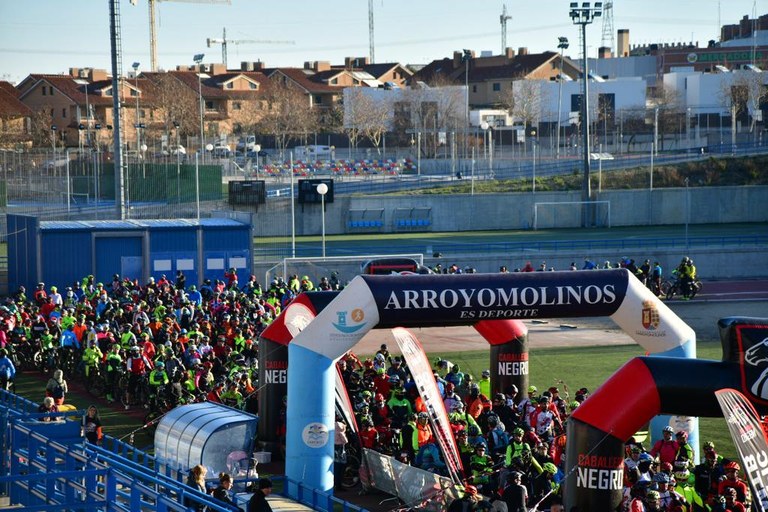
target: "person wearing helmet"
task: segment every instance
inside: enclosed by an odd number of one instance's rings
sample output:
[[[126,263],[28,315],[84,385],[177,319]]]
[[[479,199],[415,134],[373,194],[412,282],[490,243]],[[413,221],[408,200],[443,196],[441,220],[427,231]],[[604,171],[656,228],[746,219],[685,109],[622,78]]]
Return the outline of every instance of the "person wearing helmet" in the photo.
[[[408,416],[413,413],[413,409],[411,403],[405,396],[405,390],[401,387],[395,388],[390,399],[388,400],[387,405],[392,412],[392,424],[393,428],[403,428],[408,422]]]
[[[542,510],[550,509],[553,504],[557,503],[561,503],[560,485],[555,481],[555,476],[558,471],[557,467],[552,463],[548,462],[541,467],[542,471],[533,481],[533,489],[531,503],[537,503],[539,508]]]
[[[736,490],[737,494],[737,500],[745,503],[750,499],[749,489],[745,482],[738,478],[738,474],[740,470],[740,465],[734,461],[730,461],[724,465],[725,477],[718,483],[718,495],[724,496],[728,488],[732,488]]]
[[[635,445],[630,448],[629,454],[624,460],[624,464],[627,471],[631,471],[637,468],[640,456],[642,452],[641,448]]]
[[[391,366],[386,371],[387,374],[391,376],[397,375],[400,379],[401,382],[405,382],[407,377],[408,373],[402,360],[401,356],[396,356],[391,359]]]
[[[507,506],[508,512],[528,512],[528,490],[522,483],[522,473],[515,471],[510,471],[506,477],[506,482],[501,494],[501,499]]]
[[[402,427],[400,433],[400,449],[408,452],[410,460],[413,460],[419,449],[418,438],[417,415],[409,411],[406,418],[406,422]]]
[[[675,506],[675,502],[680,502],[689,507],[688,511],[692,505],[694,510],[704,510],[708,508],[705,501],[709,501],[708,492],[701,495],[697,492],[695,485],[697,485],[696,479],[691,474],[683,461],[678,461],[674,473],[674,479],[672,479],[668,488],[671,497],[667,501],[662,493],[662,502],[667,503],[670,510]]]
[[[98,366],[103,359],[103,355],[95,339],[91,339],[84,350],[81,358],[84,365],[85,376],[87,381],[92,371],[98,371]]]
[[[417,441],[419,448],[426,444],[435,442],[429,422],[429,414],[426,412],[418,412],[416,424],[417,432]]]
[[[490,483],[490,477],[493,472],[493,459],[488,454],[487,446],[483,443],[479,443],[474,446],[474,453],[470,458],[470,464],[471,478],[473,483],[485,486]]]
[[[683,460],[687,462],[688,468],[689,470],[693,470],[695,466],[693,449],[688,442],[688,432],[684,430],[681,430],[676,433],[676,440],[678,444],[678,451],[676,457],[676,461],[680,461]]]
[[[728,488],[725,492],[723,496],[725,499],[725,510],[729,511],[738,512],[746,512],[747,510],[745,503],[738,499],[738,491],[733,488]]]
[[[464,374],[460,370],[460,366],[456,363],[444,377],[446,381],[453,384],[456,388],[460,388],[464,379]]]
[[[480,393],[488,397],[492,396],[491,391],[491,375],[490,370],[486,370],[488,369],[482,371],[480,380],[477,383],[479,387]]]
[[[520,415],[525,423],[530,426],[529,422],[529,417],[537,408],[539,400],[537,395],[538,391],[537,386],[530,385],[527,390],[527,396],[520,401],[518,405],[518,408]]]
[[[150,405],[157,405],[159,401],[166,398],[166,390],[169,383],[169,378],[167,373],[166,373],[164,361],[160,360],[155,365],[154,369],[149,374],[148,385],[149,383],[149,397]]]
[[[664,437],[656,442],[650,451],[650,453],[653,457],[657,457],[661,463],[666,462],[672,463],[676,460],[679,447],[678,442],[673,438],[674,430],[671,426],[668,425],[663,428],[662,435]]]
[[[126,361],[126,365],[129,376],[128,388],[126,392],[126,402],[125,409],[129,409],[130,405],[137,394],[139,385],[141,378],[147,374],[150,368],[150,364],[142,354],[139,346],[132,346],[130,349],[130,354]],[[143,406],[145,404],[139,404]]]
[[[512,434],[505,455],[505,463],[506,467],[510,467],[515,459],[532,459],[532,452],[530,446],[523,439],[525,432],[522,427],[517,427],[512,430]],[[535,466],[540,469],[538,464],[534,459]]]
[[[464,494],[459,498],[454,500],[448,508],[446,512],[462,512],[472,510],[476,510],[478,502],[481,502],[482,498],[477,489],[474,485],[466,484],[464,487]]]
[[[120,371],[123,367],[123,358],[121,354],[121,346],[117,343],[113,343],[109,349],[105,361],[107,387],[106,394],[107,403],[112,403],[120,391],[119,386],[119,379]]]
[[[660,495],[658,491],[654,490],[648,490],[645,497],[645,501],[646,509],[650,512],[654,512],[663,510],[667,510],[661,508]]]
[[[507,401],[507,396],[503,393],[497,393],[493,395],[492,402],[492,410],[499,417],[499,422],[505,426],[505,428],[509,428],[518,423],[520,419],[517,408],[510,406]]]

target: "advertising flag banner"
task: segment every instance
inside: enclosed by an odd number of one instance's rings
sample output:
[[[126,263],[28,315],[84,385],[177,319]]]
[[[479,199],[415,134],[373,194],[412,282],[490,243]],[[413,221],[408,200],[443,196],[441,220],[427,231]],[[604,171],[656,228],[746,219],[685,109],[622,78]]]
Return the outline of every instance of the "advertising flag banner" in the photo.
[[[457,446],[451,430],[449,420],[429,362],[419,341],[408,330],[401,328],[396,328],[391,331],[416,383],[418,391],[427,409],[435,438],[442,452],[454,482],[458,483],[462,465]]]
[[[734,389],[725,388],[714,393],[721,407],[733,440],[743,464],[743,468],[752,489],[753,495],[752,505],[762,512],[768,511],[768,490],[766,486],[768,479],[768,447],[760,418],[753,406],[742,393]]]

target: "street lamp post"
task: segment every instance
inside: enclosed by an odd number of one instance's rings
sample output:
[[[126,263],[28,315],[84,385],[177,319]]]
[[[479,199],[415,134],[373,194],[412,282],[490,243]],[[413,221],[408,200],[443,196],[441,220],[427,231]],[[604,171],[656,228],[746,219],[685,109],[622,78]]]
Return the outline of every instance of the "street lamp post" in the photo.
[[[466,91],[465,112],[464,146],[464,158],[467,158],[468,148],[468,138],[470,121],[469,120],[469,91],[468,84],[469,62],[472,58],[472,54],[471,50],[463,49],[463,53],[462,60],[465,65],[465,87]]]
[[[139,158],[141,145],[140,134],[140,112],[138,80],[138,70],[140,66],[140,62],[134,62],[132,65],[134,72],[136,83],[136,89],[135,93],[136,97],[136,112],[135,121],[136,139],[136,143],[137,159]]]
[[[180,162],[181,154],[179,144],[179,131],[180,125],[177,121],[173,121],[173,125],[175,129],[176,135],[176,144],[175,148],[177,159],[177,167],[177,204],[180,204]]]
[[[571,2],[569,14],[574,25],[580,25],[581,31],[583,68],[582,73],[583,86],[581,107],[582,115],[583,155],[583,168],[582,199],[585,203],[582,209],[582,227],[590,226],[591,218],[591,206],[586,202],[591,200],[590,173],[590,165],[589,94],[589,88],[588,84],[589,76],[586,37],[586,26],[593,22],[595,18],[602,15],[602,2],[595,2],[593,7],[589,2]]]
[[[199,105],[200,131],[200,143],[199,147],[201,152],[205,149],[204,132],[204,106],[202,94],[201,83],[201,72],[200,65],[204,58],[204,54],[197,54],[192,58],[198,67],[197,71],[198,79]],[[205,161],[205,155],[203,152],[203,164]]]
[[[569,43],[567,38],[562,36],[558,38],[558,49],[560,49],[560,74],[559,78],[558,107],[557,130],[556,139],[556,157],[560,159],[560,141],[561,119],[562,95],[563,73],[563,68],[564,50],[569,48]]]
[[[322,235],[322,257],[325,258],[326,256],[326,245],[325,222],[325,196],[328,191],[328,185],[325,183],[319,183],[316,188],[317,192],[321,197],[321,213]]]
[[[56,165],[56,138],[57,126],[52,124],[51,129],[51,133],[52,151],[52,155],[53,167],[55,171]]]

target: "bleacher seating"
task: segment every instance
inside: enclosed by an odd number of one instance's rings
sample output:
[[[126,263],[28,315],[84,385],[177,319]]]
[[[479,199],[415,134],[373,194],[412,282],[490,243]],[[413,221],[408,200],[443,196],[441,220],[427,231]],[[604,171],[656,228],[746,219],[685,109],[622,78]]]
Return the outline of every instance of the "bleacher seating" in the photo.
[[[431,213],[431,208],[396,208],[393,213],[393,226],[396,231],[423,231],[428,229],[432,226]]]
[[[362,210],[350,210],[347,225],[348,230],[353,232],[366,231],[380,231],[384,226],[384,209],[364,209]]]
[[[402,158],[395,160],[391,159],[381,160],[351,160],[339,159],[330,161],[310,161],[294,160],[293,165],[293,172],[295,177],[310,177],[316,174],[320,174],[336,176],[364,176],[377,175],[381,176],[394,175],[416,171],[416,166],[413,160]],[[291,168],[291,161],[270,163],[263,166],[262,170],[265,174],[275,176],[287,176]]]

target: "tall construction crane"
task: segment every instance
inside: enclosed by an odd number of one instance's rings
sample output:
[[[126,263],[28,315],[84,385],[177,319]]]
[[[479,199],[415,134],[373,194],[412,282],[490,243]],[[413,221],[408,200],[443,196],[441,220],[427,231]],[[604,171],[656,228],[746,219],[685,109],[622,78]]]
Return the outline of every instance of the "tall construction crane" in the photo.
[[[608,1],[603,3],[603,13],[602,36],[601,45],[606,48],[609,48],[612,53],[615,53],[614,42],[614,26],[613,5],[613,1]]]
[[[250,40],[246,39],[242,40],[237,40],[227,39],[226,32],[226,28],[223,29],[222,39],[214,38],[207,38],[206,41],[207,47],[211,47],[212,44],[220,44],[222,51],[222,60],[226,68],[227,66],[227,45],[232,44],[236,45],[241,44],[287,44],[291,45],[295,44],[295,41],[289,40],[282,41],[280,40]]]
[[[507,46],[507,21],[512,19],[512,16],[507,14],[506,4],[503,4],[503,8],[502,13],[500,16],[501,32],[501,55],[505,54]]]
[[[375,63],[374,40],[374,15],[373,0],[369,0],[368,3],[369,41],[369,58],[371,64]]]
[[[162,1],[173,1],[187,3],[199,3],[222,4],[230,5],[232,0],[148,0],[149,18],[150,46],[150,57],[151,71],[157,71],[157,44],[156,29],[155,6],[156,3]],[[135,6],[138,2],[138,0],[130,0],[131,4]]]

